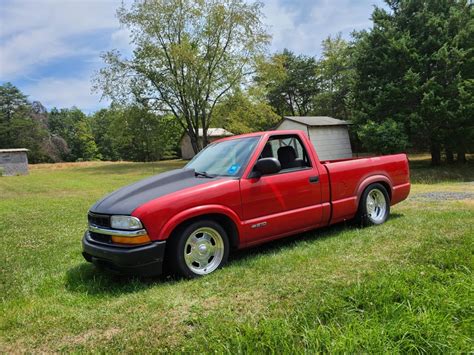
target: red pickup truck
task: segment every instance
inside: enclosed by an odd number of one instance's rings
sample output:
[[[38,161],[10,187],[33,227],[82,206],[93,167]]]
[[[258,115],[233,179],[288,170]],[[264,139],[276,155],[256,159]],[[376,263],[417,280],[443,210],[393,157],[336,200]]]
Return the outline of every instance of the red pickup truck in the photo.
[[[147,275],[161,274],[163,266],[174,273],[190,278],[211,273],[225,264],[231,251],[317,228],[356,218],[364,225],[381,224],[387,219],[391,206],[405,199],[410,191],[409,168],[406,154],[400,154],[377,157],[348,159],[335,161],[320,161],[314,148],[306,134],[301,131],[269,131],[236,136],[216,141],[209,145],[184,167],[148,178],[113,192],[96,203],[88,213],[89,226],[83,238],[83,255],[87,261],[124,273]]]

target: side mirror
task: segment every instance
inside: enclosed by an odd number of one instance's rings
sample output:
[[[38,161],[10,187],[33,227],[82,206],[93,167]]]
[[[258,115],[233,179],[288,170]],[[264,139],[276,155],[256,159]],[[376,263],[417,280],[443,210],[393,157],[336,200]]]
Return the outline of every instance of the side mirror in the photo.
[[[266,175],[278,173],[281,169],[281,165],[279,161],[275,158],[263,158],[258,160],[254,167],[252,177],[259,177],[263,175]]]

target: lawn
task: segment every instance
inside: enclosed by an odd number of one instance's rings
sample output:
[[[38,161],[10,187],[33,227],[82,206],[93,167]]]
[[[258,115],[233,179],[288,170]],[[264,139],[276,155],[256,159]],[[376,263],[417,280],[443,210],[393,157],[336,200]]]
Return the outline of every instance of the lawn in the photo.
[[[283,353],[307,351],[358,352],[474,352],[474,273],[474,165],[430,168],[424,156],[418,156],[411,160],[413,188],[409,199],[393,207],[391,218],[384,225],[362,229],[344,224],[292,237],[233,255],[228,266],[212,275],[195,280],[145,279],[123,278],[100,272],[82,259],[80,241],[86,226],[86,214],[89,207],[104,194],[133,181],[182,165],[181,160],[146,164],[132,163],[87,163],[32,166],[29,176],[0,178],[0,352],[148,352],[171,351],[207,352],[274,352]]]

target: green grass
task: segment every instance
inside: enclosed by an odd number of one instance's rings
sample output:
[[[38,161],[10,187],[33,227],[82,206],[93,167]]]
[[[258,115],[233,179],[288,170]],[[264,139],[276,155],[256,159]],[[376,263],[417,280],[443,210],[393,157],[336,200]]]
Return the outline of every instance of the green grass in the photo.
[[[464,164],[455,163],[438,167],[431,166],[429,162],[431,156],[424,154],[415,154],[409,156],[410,163],[410,167],[412,171],[412,183],[419,184],[434,184],[450,182],[470,182],[474,181],[474,155],[469,155],[469,160]]]
[[[356,352],[474,352],[474,274],[474,201],[470,199],[460,201],[411,198],[393,208],[391,218],[382,226],[361,229],[348,225],[340,225],[304,234],[236,253],[226,268],[210,276],[196,280],[140,279],[119,277],[98,271],[82,259],[80,242],[86,223],[86,211],[102,195],[128,183],[182,165],[180,161],[148,164],[120,163],[91,163],[35,166],[28,177],[0,177],[0,352],[156,352],[160,351],[221,352],[274,352],[283,353],[307,351]],[[412,163],[413,196],[419,193],[442,191],[474,192],[472,165],[431,169],[425,159],[418,157]]]

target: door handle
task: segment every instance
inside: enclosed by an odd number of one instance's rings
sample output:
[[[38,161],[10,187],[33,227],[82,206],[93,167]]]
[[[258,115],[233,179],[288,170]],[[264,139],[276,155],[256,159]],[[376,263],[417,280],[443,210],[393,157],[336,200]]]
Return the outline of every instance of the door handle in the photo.
[[[318,183],[319,181],[319,176],[312,176],[310,177],[309,178],[309,182],[312,183]]]

